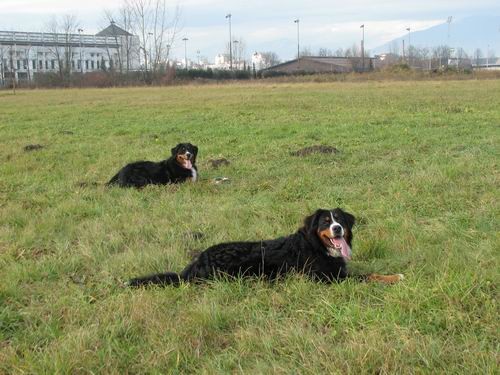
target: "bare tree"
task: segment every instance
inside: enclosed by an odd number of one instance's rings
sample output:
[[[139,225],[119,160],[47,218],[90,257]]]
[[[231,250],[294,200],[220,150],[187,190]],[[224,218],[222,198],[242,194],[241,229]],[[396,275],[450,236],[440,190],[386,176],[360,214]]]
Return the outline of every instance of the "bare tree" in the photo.
[[[31,82],[32,80],[30,64],[30,54],[32,47],[32,46],[30,43],[25,50],[25,60],[26,58],[27,67],[28,81]]]
[[[325,48],[320,48],[318,52],[318,56],[324,57],[328,57],[333,56],[333,52],[329,49]]]
[[[227,56],[228,61],[231,55],[233,59],[233,63],[240,69],[241,61],[245,61],[246,48],[246,44],[245,40],[241,37],[238,38],[234,38],[231,45],[232,51],[230,55],[230,46],[229,42],[225,42],[225,50],[224,55]]]
[[[5,66],[7,61],[6,57],[7,55],[7,51],[0,43],[0,84],[4,85],[5,83],[5,75],[7,68],[7,66]]]
[[[236,39],[237,43],[235,43],[234,50],[238,68],[242,70],[241,63],[246,61],[245,54],[246,56],[246,43],[244,39],[240,36],[240,37]]]
[[[266,52],[262,52],[260,53],[263,58],[265,68],[266,68],[279,64],[280,62],[279,56],[274,52],[270,51]]]
[[[345,49],[345,57],[361,57],[361,50],[357,44],[355,42],[350,49],[349,47],[346,51]]]
[[[174,43],[180,31],[179,23],[181,14],[180,9],[178,6],[172,11],[168,11],[167,0],[124,0],[124,7],[130,19],[131,30],[139,37],[140,49],[144,63],[144,68],[147,76],[149,71],[156,72],[161,64],[166,62],[170,48]]]
[[[301,51],[300,52],[300,57],[311,56],[313,55],[311,50],[310,47],[303,47]]]
[[[345,52],[344,52],[343,48],[339,48],[334,52],[334,56],[339,57],[343,57],[345,56]]]
[[[61,20],[54,16],[47,24],[47,30],[51,33],[55,43],[49,49],[56,59],[57,60],[58,70],[61,80],[63,80],[71,75],[72,65],[72,52],[73,50],[71,37],[76,33],[76,30],[79,26],[77,19],[74,15],[64,15]]]
[[[434,59],[438,59],[439,61],[440,66],[446,66],[448,65],[448,61],[450,57],[450,50],[449,46],[445,45],[441,45],[441,46],[434,47],[432,51],[433,57]]]

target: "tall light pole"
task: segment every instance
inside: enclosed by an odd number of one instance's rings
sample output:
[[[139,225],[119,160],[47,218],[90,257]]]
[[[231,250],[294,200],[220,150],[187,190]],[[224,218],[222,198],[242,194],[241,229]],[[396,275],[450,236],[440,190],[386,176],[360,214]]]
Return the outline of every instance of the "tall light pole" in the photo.
[[[79,36],[79,40],[80,58],[80,73],[83,74],[83,66],[82,49],[82,35],[81,35],[84,30],[81,28],[78,29]]]
[[[230,61],[230,67],[231,71],[233,69],[232,62],[232,39],[231,24],[231,20],[232,16],[230,13],[226,15],[226,19],[228,19],[229,23],[229,43]]]
[[[362,55],[362,67],[363,73],[365,70],[365,54],[364,39],[365,25],[363,24],[359,27],[362,28],[362,41],[361,45]]]
[[[300,30],[299,23],[300,25],[300,21],[298,18],[293,21],[297,24],[297,67],[299,70],[300,66]]]
[[[451,16],[449,16],[446,21],[448,26],[447,27],[447,38],[448,60],[450,60],[451,56],[450,38],[450,32],[451,24],[453,17]]]
[[[450,30],[451,24],[453,17],[451,16],[449,16],[446,21],[448,26],[447,27],[447,40],[448,48],[450,45]]]
[[[198,68],[200,67],[200,50],[197,50],[197,54]]]
[[[186,37],[185,36],[182,40],[184,41],[185,47],[185,68],[187,72],[187,65],[188,67],[187,60],[187,41],[190,40]]]
[[[408,63],[411,67],[411,29],[409,26],[406,30],[408,31]]]

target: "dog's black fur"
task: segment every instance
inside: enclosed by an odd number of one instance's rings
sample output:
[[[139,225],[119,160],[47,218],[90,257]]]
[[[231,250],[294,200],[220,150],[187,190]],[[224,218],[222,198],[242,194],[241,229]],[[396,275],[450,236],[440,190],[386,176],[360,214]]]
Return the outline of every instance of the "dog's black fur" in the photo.
[[[180,183],[190,179],[194,181],[197,179],[197,168],[195,164],[198,151],[198,147],[189,143],[182,143],[171,149],[171,157],[160,162],[142,161],[131,163],[122,168],[116,175],[111,178],[107,185],[118,185],[122,187],[133,187],[140,188],[150,184],[161,185],[161,184]]]
[[[349,276],[346,265],[346,258],[350,257],[350,250],[352,239],[352,229],[355,223],[355,217],[339,208],[331,210],[320,209],[311,215],[305,218],[303,226],[295,233],[289,236],[276,239],[256,242],[238,242],[218,244],[205,250],[195,259],[179,274],[171,272],[135,278],[128,282],[129,286],[178,284],[182,281],[199,281],[211,279],[218,275],[243,276],[264,276],[272,279],[290,272],[303,273],[316,280],[328,282],[344,279]],[[333,246],[334,240],[348,246],[341,252],[338,247]],[[343,256],[348,251],[349,256]]]

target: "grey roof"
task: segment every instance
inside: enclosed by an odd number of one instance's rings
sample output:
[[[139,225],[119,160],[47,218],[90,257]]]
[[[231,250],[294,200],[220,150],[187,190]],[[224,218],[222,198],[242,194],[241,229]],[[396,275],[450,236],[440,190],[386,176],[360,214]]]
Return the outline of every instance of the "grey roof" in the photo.
[[[105,36],[109,37],[122,36],[131,36],[133,35],[116,25],[113,21],[108,27],[96,34],[96,36]]]
[[[363,59],[360,57],[342,57],[324,56],[326,57],[320,56],[301,56],[300,59],[302,61],[313,61],[318,63],[332,65],[349,66],[352,60],[357,60],[361,61]],[[264,70],[271,70],[275,68],[285,66],[297,62],[297,59],[293,59],[270,67]],[[369,57],[365,57],[367,61],[374,58]]]

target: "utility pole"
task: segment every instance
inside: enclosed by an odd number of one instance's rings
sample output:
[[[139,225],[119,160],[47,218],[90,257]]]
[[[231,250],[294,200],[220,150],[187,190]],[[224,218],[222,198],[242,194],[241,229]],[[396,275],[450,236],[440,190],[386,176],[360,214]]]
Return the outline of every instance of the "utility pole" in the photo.
[[[364,39],[365,25],[363,24],[359,27],[362,28],[362,41],[361,45],[362,55],[362,70],[364,73],[365,69],[365,54]]]
[[[232,41],[231,22],[232,15],[230,13],[226,15],[226,19],[228,19],[229,23],[229,43],[230,61],[230,70],[234,69],[232,64],[233,62],[232,55]]]
[[[299,25],[300,21],[298,18],[293,21],[297,24],[297,64],[298,70],[300,67],[300,29]]]
[[[300,20],[299,19],[295,19],[294,22],[295,23],[297,24],[297,58],[299,61],[300,57],[300,24]]]

